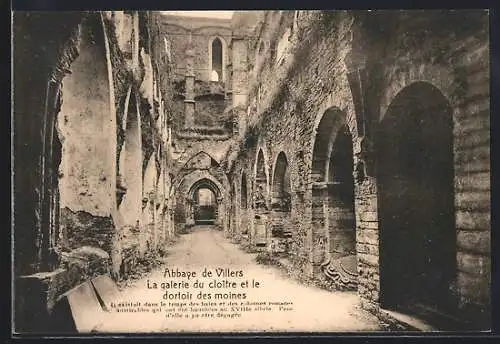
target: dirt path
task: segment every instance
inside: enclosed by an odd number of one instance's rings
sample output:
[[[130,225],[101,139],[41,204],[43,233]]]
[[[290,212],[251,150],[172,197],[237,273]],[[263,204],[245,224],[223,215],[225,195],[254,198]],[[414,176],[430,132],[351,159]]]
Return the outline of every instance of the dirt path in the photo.
[[[254,259],[256,255],[245,253],[225,238],[222,233],[208,226],[199,226],[191,233],[182,236],[178,243],[168,249],[167,262],[165,267],[138,281],[121,293],[114,304],[131,303],[130,308],[137,312],[120,312],[114,311],[105,315],[100,331],[125,332],[225,332],[282,331],[319,332],[342,331],[375,331],[380,329],[377,319],[359,308],[357,294],[352,292],[331,292],[317,288],[304,286],[286,278],[275,268],[257,264]],[[190,284],[189,288],[169,289],[162,289],[160,282],[185,281]],[[171,278],[165,275],[165,269],[172,271],[196,272],[197,277]],[[164,299],[165,291],[172,297],[179,293],[185,296],[191,293],[191,300]],[[216,277],[217,268],[225,272],[234,271],[235,277]],[[196,279],[205,283],[203,288],[192,288]],[[200,276],[205,267],[214,274],[209,277]],[[156,303],[161,310],[153,313],[154,308],[147,303]],[[199,299],[197,294],[209,294],[211,298]],[[211,288],[211,283],[219,283],[220,288]],[[148,288],[148,281],[151,288],[156,281],[158,289]],[[193,313],[199,316],[192,319]],[[190,308],[199,310],[194,313]],[[159,305],[162,300],[165,306]],[[244,283],[248,280],[248,288]]]

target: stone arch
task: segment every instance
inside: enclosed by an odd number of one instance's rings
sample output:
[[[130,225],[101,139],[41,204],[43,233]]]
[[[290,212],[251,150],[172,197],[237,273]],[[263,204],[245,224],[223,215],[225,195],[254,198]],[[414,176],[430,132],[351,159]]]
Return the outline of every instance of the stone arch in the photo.
[[[247,179],[246,174],[244,171],[241,173],[240,200],[240,205],[242,209],[247,209],[248,205],[248,198]]]
[[[220,35],[216,35],[209,38],[208,43],[209,44],[208,49],[209,53],[208,60],[208,76],[207,80],[225,82],[226,80],[227,44],[224,38]],[[212,72],[216,66],[214,66],[214,59],[220,59],[220,65],[216,70],[218,74],[218,80],[212,80]],[[218,58],[214,52],[214,48],[221,49],[219,54]]]
[[[288,160],[285,153],[282,151],[280,151],[276,158],[273,169],[272,188],[272,207],[287,212],[291,211],[291,186],[289,166]]]
[[[206,178],[203,178],[196,181],[190,188],[188,192],[188,198],[193,201],[194,211],[193,215],[195,224],[202,224],[204,223],[213,224],[218,217],[219,213],[218,206],[222,197],[221,191],[217,185],[210,179]],[[204,189],[208,189],[212,193],[213,197],[211,204],[207,206],[201,205],[199,201],[199,192]]]
[[[256,157],[254,168],[254,178],[255,192],[260,191],[267,204],[267,199],[269,192],[269,176],[268,169],[266,161],[267,161],[263,149],[259,147]]]
[[[326,182],[328,177],[329,161],[333,142],[340,128],[348,128],[346,112],[336,107],[332,107],[324,111],[313,133],[314,135],[312,142],[313,142],[312,160],[311,167],[311,182]]]
[[[323,271],[327,276],[331,276],[338,259],[345,259],[344,264],[348,264],[355,272],[356,268],[356,230],[354,206],[354,180],[353,175],[354,165],[353,142],[354,123],[349,124],[347,111],[340,110],[337,106],[325,109],[314,132],[311,169],[312,195],[312,206],[311,225],[313,245],[313,271],[318,271],[319,266],[323,266]]]
[[[113,264],[112,273],[118,273],[121,257],[115,241],[116,232],[115,223],[119,222],[117,215],[116,180],[117,166],[117,137],[113,133],[117,132],[115,101],[109,43],[102,13],[91,13],[79,24],[77,46],[72,48],[77,50],[78,54],[70,66],[65,66],[66,71],[71,67],[71,74],[67,74],[62,80],[61,93],[62,102],[56,122],[57,135],[62,145],[61,160],[58,173],[59,179],[61,228],[65,236],[64,245],[71,249],[87,245],[102,248],[110,254]],[[85,235],[90,229],[100,228],[91,235]],[[92,220],[80,221],[81,216],[88,217],[89,213]]]
[[[257,144],[255,159],[253,167],[253,193],[256,189],[256,185],[257,173],[259,170],[259,178],[264,189],[264,194],[266,198],[268,197],[270,192],[269,187],[269,179],[270,174],[269,167],[269,157],[267,148],[263,138],[260,137],[258,141],[258,146]]]
[[[412,84],[420,82],[426,82],[431,84],[442,93],[445,98],[449,101],[453,108],[457,85],[455,85],[456,79],[451,68],[440,65],[432,65],[424,63],[411,63],[404,70],[392,75],[392,77],[387,83],[382,94],[380,105],[380,121],[382,121],[391,103],[400,92],[407,87]]]
[[[181,187],[184,190],[183,184],[185,184],[186,180],[196,180],[205,178],[213,181],[221,191],[221,197],[225,197],[226,189],[224,185],[226,181],[219,180],[212,174],[207,170],[195,170],[191,172],[176,178],[172,183],[172,187],[170,189],[170,197],[174,196],[177,192],[178,195],[178,189],[182,193]]]
[[[438,88],[428,82],[414,82],[402,89],[391,102],[380,124],[376,142],[379,233],[380,269],[380,299],[382,307],[410,307],[408,303],[428,306],[438,312],[450,312],[456,302],[451,292],[456,276],[456,241],[454,193],[453,120],[452,108],[448,99]]]

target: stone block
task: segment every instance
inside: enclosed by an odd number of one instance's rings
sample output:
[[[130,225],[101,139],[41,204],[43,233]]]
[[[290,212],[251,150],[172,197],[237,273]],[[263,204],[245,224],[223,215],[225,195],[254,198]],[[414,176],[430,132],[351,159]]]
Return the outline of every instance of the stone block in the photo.
[[[481,275],[485,276],[485,275],[489,276],[491,273],[491,262],[489,256],[479,255],[462,252],[459,251],[457,254],[457,260],[458,270],[471,274],[476,275]]]
[[[366,244],[362,243],[359,243],[356,245],[356,249],[358,253],[374,255],[377,255],[378,257],[379,251],[377,245]]]
[[[14,332],[47,332],[49,328],[48,317],[54,307],[57,298],[68,289],[67,283],[67,271],[63,269],[56,269],[55,271],[49,272],[44,272],[26,276],[22,276],[16,279],[14,285],[15,291],[14,300],[15,311],[13,323],[13,328]]]
[[[359,261],[371,266],[378,266],[379,261],[379,257],[374,255],[366,254],[358,254],[358,257]]]
[[[68,271],[68,278],[72,286],[76,285],[90,277],[108,273],[109,269],[109,254],[100,248],[88,246],[83,246],[62,255],[62,263]]]
[[[98,298],[104,310],[109,311],[111,310],[110,304],[115,301],[120,294],[120,292],[115,282],[107,275],[102,275],[90,280],[96,292]]]
[[[456,224],[459,229],[482,230],[490,230],[491,226],[491,216],[490,212],[477,212],[457,210],[456,215]]]
[[[103,314],[103,310],[93,287],[89,281],[83,283],[63,294],[60,300],[54,310],[52,318],[53,322],[53,331],[59,333],[88,333],[93,331],[100,323]]]

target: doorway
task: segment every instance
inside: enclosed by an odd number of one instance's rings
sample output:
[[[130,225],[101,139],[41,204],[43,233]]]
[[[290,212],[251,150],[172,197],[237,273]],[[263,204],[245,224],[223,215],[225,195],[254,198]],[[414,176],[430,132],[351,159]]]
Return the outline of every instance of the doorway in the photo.
[[[216,200],[213,191],[208,188],[199,188],[195,193],[195,209],[194,214],[195,220],[195,224],[214,224],[216,217]]]
[[[385,308],[408,310],[419,315],[429,312],[447,314],[454,303],[451,287],[455,279],[456,269],[456,235],[454,213],[453,125],[451,109],[447,100],[440,91],[428,83],[418,82],[407,87],[400,92],[391,104],[380,124],[377,146],[377,177],[379,194],[380,248],[380,296],[381,306]]]

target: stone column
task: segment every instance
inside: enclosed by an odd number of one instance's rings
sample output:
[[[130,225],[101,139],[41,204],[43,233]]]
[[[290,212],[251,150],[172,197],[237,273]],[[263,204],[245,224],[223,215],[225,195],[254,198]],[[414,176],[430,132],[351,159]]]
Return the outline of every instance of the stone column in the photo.
[[[214,213],[215,219],[214,224],[218,225],[222,225],[223,220],[220,215],[220,214],[224,214],[224,212],[221,212],[220,207],[222,207],[223,203],[223,199],[220,197],[219,196],[216,200],[217,208],[216,206],[215,215]]]
[[[185,98],[184,102],[185,106],[185,127],[192,127],[194,124],[194,112],[195,108],[194,91],[194,85],[195,77],[193,61],[194,51],[190,46],[186,51],[186,64],[185,87]]]
[[[232,88],[232,104],[233,108],[239,106],[245,106],[247,101],[248,93],[248,75],[247,42],[243,37],[233,36],[231,44],[232,44],[232,80],[231,84]],[[238,121],[238,129],[241,134],[243,132],[246,125],[246,116],[239,116]]]
[[[311,254],[310,259],[311,266],[310,273],[312,276],[320,271],[320,266],[327,259],[326,252],[327,239],[326,230],[328,223],[328,192],[327,183],[321,182],[317,182],[313,184],[312,193],[312,211],[311,222],[312,246],[310,250]]]

